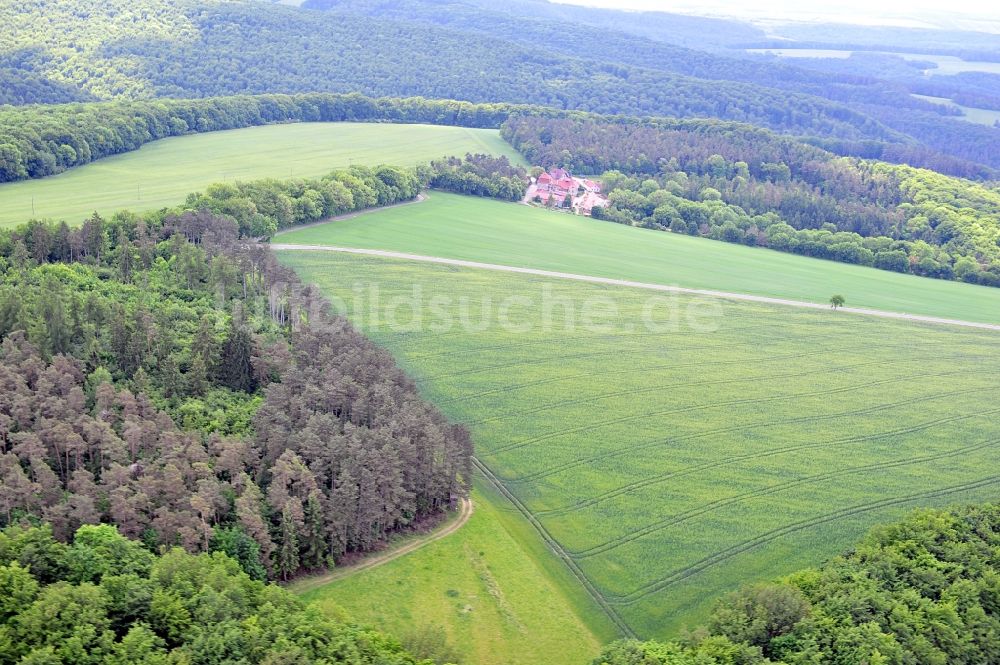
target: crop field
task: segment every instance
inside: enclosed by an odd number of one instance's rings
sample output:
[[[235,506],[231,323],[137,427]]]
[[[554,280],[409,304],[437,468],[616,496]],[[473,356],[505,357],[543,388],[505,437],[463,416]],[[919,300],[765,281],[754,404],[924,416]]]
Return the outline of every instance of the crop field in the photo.
[[[145,145],[138,150],[98,161],[49,178],[0,184],[0,226],[18,225],[33,217],[63,219],[76,225],[95,211],[108,215],[124,207],[137,212],[180,204],[186,195],[217,181],[320,176],[334,169],[355,164],[374,166],[380,164],[410,166],[447,156],[476,152],[507,155],[520,163],[522,158],[493,130],[441,126],[350,123],[299,123],[246,128],[164,139]]]
[[[848,305],[1000,324],[1000,289],[913,276],[689,236],[636,228],[509,203],[434,192],[421,204],[375,211],[346,220],[281,233],[276,242],[380,249],[661,284],[744,293],[824,303],[836,292],[846,296]]]
[[[502,502],[488,499],[489,488],[473,493],[475,510],[469,522],[456,533],[387,564],[306,593],[303,597],[330,613],[342,608],[349,616],[405,638],[417,631],[432,630],[444,631],[449,643],[461,654],[465,663],[484,665],[577,665],[588,662],[599,651],[601,643],[614,637],[612,629],[598,625],[598,635],[580,619],[569,598],[511,532],[530,527],[512,510],[502,510]]]
[[[549,567],[561,558],[570,575],[559,584],[589,591],[591,601],[577,605],[584,618],[606,615],[624,631],[645,637],[670,635],[703,619],[715,598],[747,582],[775,577],[820,562],[846,548],[872,525],[892,520],[915,507],[995,498],[1000,490],[1000,381],[1000,334],[872,318],[825,310],[797,310],[753,303],[652,294],[638,290],[403,261],[311,252],[280,252],[281,259],[342,303],[355,324],[392,351],[429,399],[473,432],[481,472],[520,512],[546,546],[535,555]]]

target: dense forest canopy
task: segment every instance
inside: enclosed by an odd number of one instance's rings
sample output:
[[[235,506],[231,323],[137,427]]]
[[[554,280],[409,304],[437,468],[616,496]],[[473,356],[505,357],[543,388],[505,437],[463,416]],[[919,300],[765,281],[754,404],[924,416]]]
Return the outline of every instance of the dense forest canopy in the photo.
[[[533,163],[602,175],[610,205],[594,215],[612,221],[692,234],[921,275],[1000,286],[1000,192],[994,187],[907,166],[841,157],[758,128],[717,122],[673,121],[634,123],[519,116],[506,121],[501,133]]]
[[[266,247],[240,239],[266,213],[268,226],[313,220],[335,205],[355,210],[414,197],[419,184],[415,173],[397,169],[355,167],[318,181],[265,182],[221,186],[191,197],[186,206],[141,217],[123,213],[108,221],[95,215],[79,228],[39,222],[0,235],[0,379],[4,386],[0,414],[0,525],[44,519],[59,540],[67,540],[82,525],[106,521],[151,548],[181,546],[192,552],[220,550],[234,554],[252,577],[282,578],[332,565],[346,553],[371,550],[394,531],[438,516],[466,493],[471,473],[469,436],[422,400],[389,355],[328,311],[320,295],[278,264]]]
[[[137,542],[126,539],[109,525],[83,525],[66,542],[55,538],[46,526],[12,526],[0,530],[0,662],[57,665],[180,665],[186,663],[342,663],[352,665],[427,665],[404,650],[395,639],[329,617],[305,605],[287,591],[251,578],[237,561],[221,552],[192,555],[176,547],[157,556]]]
[[[945,117],[948,109],[911,97],[906,87],[869,76],[829,73],[741,58],[729,58],[650,40],[625,31],[592,28],[584,23],[526,22],[522,9],[492,12],[476,4],[453,3],[444,7],[416,0],[387,8],[386,3],[341,2],[328,12],[250,2],[199,0],[95,3],[91,0],[56,3],[35,0],[0,8],[0,19],[14,28],[0,44],[0,89],[6,95],[0,102],[18,104],[66,100],[73,90],[77,99],[195,97],[255,93],[356,92],[378,96],[416,95],[474,101],[523,103],[615,114],[713,117],[750,122],[793,134],[824,137],[852,145],[868,141],[918,148],[998,168],[1000,131]]]
[[[611,645],[594,661],[594,665],[746,665],[774,663],[826,663],[900,665],[911,663],[996,663],[1000,657],[1000,505],[982,505],[943,510],[919,510],[901,522],[873,529],[853,550],[815,570],[803,570],[777,582],[748,587],[720,601],[708,625],[689,632],[683,641],[673,643],[627,642]]]

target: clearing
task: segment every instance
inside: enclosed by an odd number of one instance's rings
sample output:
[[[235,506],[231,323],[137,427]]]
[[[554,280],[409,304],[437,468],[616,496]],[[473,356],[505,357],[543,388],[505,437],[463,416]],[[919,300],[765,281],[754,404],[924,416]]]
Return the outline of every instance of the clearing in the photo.
[[[137,212],[181,204],[187,195],[217,181],[321,176],[334,169],[355,164],[373,166],[380,164],[411,166],[446,156],[477,152],[504,155],[521,164],[524,160],[493,130],[444,126],[373,123],[292,123],[206,133],[165,139],[148,144],[135,151],[106,158],[48,178],[0,184],[0,226],[13,226],[33,217],[59,219],[78,225],[95,210],[107,216],[123,207]]]

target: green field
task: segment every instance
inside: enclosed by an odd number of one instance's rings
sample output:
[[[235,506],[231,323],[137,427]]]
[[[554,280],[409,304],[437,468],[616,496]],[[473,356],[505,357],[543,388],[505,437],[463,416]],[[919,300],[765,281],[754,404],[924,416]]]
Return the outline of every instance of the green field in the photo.
[[[444,628],[449,642],[463,654],[465,663],[480,665],[578,665],[588,662],[614,634],[597,619],[597,634],[578,617],[571,600],[543,567],[545,553],[536,558],[521,546],[524,539],[511,534],[528,527],[512,509],[505,510],[503,501],[478,491],[473,494],[475,510],[469,522],[456,533],[387,564],[305,594],[305,598],[334,613],[341,607],[348,615],[404,637],[426,627]]]
[[[916,506],[996,498],[1000,488],[996,462],[1000,438],[1000,336],[996,333],[722,300],[694,307],[692,297],[671,296],[650,306],[650,292],[421,263],[312,252],[281,252],[282,260],[330,294],[344,300],[360,328],[389,348],[431,401],[472,430],[479,458],[531,520],[536,520],[551,552],[569,559],[568,569],[591,585],[612,615],[643,637],[669,635],[704,618],[715,597],[744,583],[770,578],[819,562],[851,545],[870,525],[894,519]],[[339,600],[378,622],[390,609],[353,597],[354,588],[340,587]],[[652,329],[643,322],[666,323],[669,311],[679,312],[674,328]],[[539,548],[537,558],[552,566],[557,558]],[[584,326],[583,312],[607,327]],[[584,618],[598,611],[596,602],[579,610]],[[687,317],[701,311],[698,328]],[[564,317],[575,311],[572,329]],[[482,319],[487,301],[492,314]]]
[[[282,233],[276,242],[373,248],[649,282],[754,294],[825,303],[834,292],[846,295],[848,305],[1000,324],[1000,289],[913,276],[687,236],[633,228],[519,205],[434,192],[421,204],[373,212],[348,220]]]
[[[123,208],[142,211],[180,204],[186,195],[216,181],[320,176],[335,168],[358,164],[372,166],[380,164],[415,165],[445,156],[477,152],[507,155],[520,163],[521,157],[492,130],[442,126],[347,123],[301,123],[255,127],[170,138],[150,143],[135,151],[98,161],[49,178],[0,184],[0,227],[24,223],[31,217],[61,219],[77,224],[96,210],[106,215]]]
[[[910,96],[941,105],[955,107],[962,111],[964,119],[974,123],[986,125],[992,127],[996,122],[1000,121],[1000,111],[985,109],[981,109],[960,105],[945,97],[939,97],[913,94]]]
[[[1000,63],[987,61],[965,60],[956,56],[948,55],[915,53],[892,51],[876,51],[872,53],[895,55],[909,61],[916,61],[933,62],[936,66],[922,71],[923,75],[952,75],[964,72],[1000,73]],[[746,49],[748,53],[765,54],[772,54],[780,57],[793,58],[822,58],[845,59],[851,56],[856,51],[840,49],[816,49],[791,47],[792,48],[756,48]]]

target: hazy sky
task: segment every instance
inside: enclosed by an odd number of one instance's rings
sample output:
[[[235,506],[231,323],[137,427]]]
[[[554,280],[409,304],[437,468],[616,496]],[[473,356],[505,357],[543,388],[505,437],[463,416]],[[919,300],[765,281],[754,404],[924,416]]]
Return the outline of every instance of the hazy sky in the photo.
[[[1000,32],[1000,2],[985,0],[950,0],[946,3],[936,0],[835,0],[823,2],[811,0],[554,0],[558,2],[622,9],[654,10],[716,16],[723,15],[758,19],[789,19],[793,20],[834,19],[845,22],[956,28]]]

